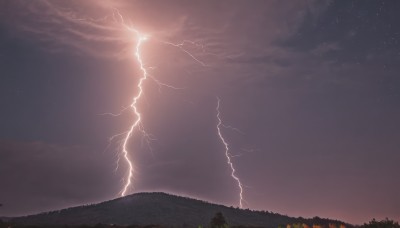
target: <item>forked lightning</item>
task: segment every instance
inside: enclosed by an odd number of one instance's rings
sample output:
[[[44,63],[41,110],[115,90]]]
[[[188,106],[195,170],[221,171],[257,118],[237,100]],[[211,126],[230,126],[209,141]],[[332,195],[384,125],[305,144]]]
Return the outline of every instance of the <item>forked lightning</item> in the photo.
[[[130,106],[121,111],[123,111],[129,108],[134,112],[136,119],[127,132],[121,134],[125,135],[125,136],[122,142],[122,154],[128,165],[128,174],[120,196],[125,196],[132,184],[132,180],[134,172],[134,163],[129,159],[128,143],[133,134],[136,129],[140,131],[146,139],[151,137],[144,129],[141,122],[142,118],[141,114],[138,108],[138,103],[143,94],[143,83],[150,77],[160,86],[166,86],[175,89],[180,89],[175,87],[162,83],[149,75],[145,67],[141,54],[141,48],[143,44],[149,37],[141,33],[137,30],[125,24],[125,20],[116,8],[113,15],[113,17],[116,22],[115,13],[120,17],[120,21],[124,28],[134,33],[136,37],[135,56],[140,68],[142,74],[137,84],[138,92],[133,98],[133,101]],[[231,170],[231,176],[237,183],[239,190],[239,206],[243,208],[243,186],[240,180],[236,175],[236,171],[231,160],[232,156],[229,151],[229,146],[222,134],[221,127],[228,128],[240,132],[238,129],[223,124],[220,115],[220,100],[218,97],[217,109],[216,107],[218,121],[217,128],[218,135],[225,148],[225,155],[227,159],[227,163]],[[183,47],[187,43],[200,47],[204,52],[204,46],[191,41],[184,40],[184,42],[176,44],[170,42],[162,41],[160,42],[180,49],[196,62],[205,67],[207,66],[206,64],[197,58]]]

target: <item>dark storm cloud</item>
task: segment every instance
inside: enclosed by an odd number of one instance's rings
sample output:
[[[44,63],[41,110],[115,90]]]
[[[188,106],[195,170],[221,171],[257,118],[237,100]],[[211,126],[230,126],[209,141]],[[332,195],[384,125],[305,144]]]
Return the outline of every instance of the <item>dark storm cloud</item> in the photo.
[[[67,51],[71,52],[88,54],[95,57],[114,58],[124,58],[127,54],[126,46],[128,41],[124,35],[124,31],[116,22],[113,17],[113,9],[107,9],[103,8],[97,4],[77,4],[77,2],[72,2],[65,4],[65,2],[57,2],[42,0],[29,2],[19,1],[4,1],[1,10],[2,24],[11,29],[19,36],[23,36],[29,39],[40,41],[45,45],[42,49],[52,52],[63,52]],[[98,14],[103,16],[97,18]],[[86,13],[82,16],[82,11]]]
[[[4,205],[2,215],[14,215],[24,213],[36,213],[46,210],[60,209],[66,206],[79,205],[85,202],[97,201],[100,197],[104,199],[104,192],[102,189],[110,188],[110,179],[114,178],[112,164],[103,162],[108,157],[104,153],[92,151],[93,149],[77,146],[65,147],[57,145],[40,142],[25,142],[6,140],[0,141],[0,177],[1,181],[0,198],[0,202]]]
[[[232,149],[233,159],[238,175],[246,186],[244,196],[250,208],[265,209],[296,216],[314,216],[331,217],[359,223],[372,217],[399,216],[399,186],[396,179],[400,129],[398,62],[399,57],[397,12],[399,8],[397,1],[293,1],[289,4],[282,1],[113,1],[38,1],[27,3],[20,1],[4,1],[1,13],[3,33],[0,56],[3,79],[0,102],[4,109],[0,136],[17,141],[3,141],[1,145],[5,159],[0,160],[10,200],[4,201],[3,214],[17,214],[111,198],[117,194],[122,184],[119,180],[125,176],[126,164],[122,161],[114,176],[113,172],[117,159],[118,141],[113,141],[105,154],[100,154],[107,146],[109,136],[125,131],[133,118],[128,112],[115,119],[98,113],[117,111],[131,102],[139,72],[130,53],[135,40],[113,20],[104,19],[115,7],[138,28],[152,36],[143,46],[143,56],[152,76],[159,80],[185,89],[174,90],[158,86],[151,79],[146,84],[145,96],[140,105],[144,127],[156,138],[150,151],[138,134],[129,143],[130,154],[135,164],[135,191],[168,191],[202,198],[230,205],[237,205],[238,189],[230,174],[223,152],[223,147],[216,134],[216,94],[222,99],[221,112],[225,123],[239,128],[243,133],[222,129]],[[178,48],[162,43],[189,40],[204,44],[203,48],[186,45],[206,67],[204,67]],[[23,208],[19,195],[23,195],[28,208]],[[27,181],[18,181],[18,177],[26,174]],[[48,202],[45,206],[36,206],[42,202]]]

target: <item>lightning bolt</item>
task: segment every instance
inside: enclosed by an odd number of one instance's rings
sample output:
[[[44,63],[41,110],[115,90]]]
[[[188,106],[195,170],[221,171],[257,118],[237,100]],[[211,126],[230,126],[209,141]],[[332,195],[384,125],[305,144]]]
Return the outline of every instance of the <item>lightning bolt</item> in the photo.
[[[194,55],[186,49],[184,47],[186,43],[188,43],[202,49],[203,52],[205,52],[204,49],[204,45],[199,44],[193,41],[185,40],[182,42],[177,44],[165,41],[159,41],[165,44],[170,45],[179,49],[183,52],[187,54],[189,56],[195,61],[204,67],[205,67],[209,66],[207,65],[202,61],[200,60]]]
[[[240,180],[236,175],[236,171],[233,164],[231,160],[232,156],[229,151],[230,149],[229,145],[223,136],[221,131],[221,127],[229,128],[233,128],[232,127],[224,125],[221,120],[220,105],[221,100],[217,96],[217,105],[216,109],[217,113],[217,121],[218,119],[217,128],[217,132],[220,139],[225,148],[225,155],[227,160],[227,164],[228,164],[231,170],[231,176],[237,183],[239,190],[239,204],[240,208],[242,208],[244,199],[243,198],[243,186]]]
[[[78,18],[68,12],[59,11],[58,14],[66,20],[81,21],[86,26],[101,29],[111,29],[107,26],[102,26],[98,24],[107,22],[111,19],[120,24],[125,29],[132,32],[135,36],[136,40],[136,44],[134,50],[134,55],[141,71],[141,75],[136,85],[137,92],[129,106],[125,107],[118,113],[104,113],[99,115],[109,115],[115,117],[119,116],[124,112],[130,110],[134,113],[135,119],[128,129],[128,130],[110,137],[106,150],[110,147],[113,140],[123,138],[119,141],[120,145],[118,156],[117,167],[118,168],[120,158],[124,158],[127,164],[128,168],[123,188],[120,192],[121,196],[125,196],[129,190],[132,184],[132,180],[134,176],[134,164],[130,159],[128,147],[129,141],[137,130],[142,134],[144,139],[152,140],[151,135],[146,132],[142,125],[142,114],[139,109],[138,105],[144,93],[144,84],[146,80],[150,78],[160,87],[162,86],[177,90],[186,88],[179,88],[166,84],[151,76],[148,72],[149,67],[146,68],[141,53],[141,49],[145,41],[150,37],[141,33],[128,23],[117,9],[113,8],[112,14],[99,19],[91,18]],[[212,67],[203,61],[201,57],[208,55],[213,55],[219,57],[219,55],[208,52],[206,46],[198,42],[187,40],[177,43],[153,39],[156,41],[175,47],[184,53],[198,64],[204,67]],[[226,141],[221,132],[221,127],[227,128],[242,133],[240,130],[223,124],[220,115],[220,100],[218,97],[218,104],[216,109],[218,122],[217,127],[219,137],[225,148],[225,154],[227,159],[227,163],[231,169],[231,176],[237,183],[240,190],[239,197],[239,204],[242,209],[243,205],[242,202],[245,202],[243,198],[243,186],[240,180],[236,175],[236,171],[231,160],[233,157],[241,155],[231,155],[229,151],[229,145]],[[202,55],[195,55],[190,50],[201,50]],[[227,56],[227,58],[232,58],[235,56]],[[84,36],[78,34],[81,38]],[[44,3],[51,5],[45,1]]]
[[[129,159],[129,153],[127,147],[129,140],[132,136],[136,128],[143,134],[144,138],[151,138],[149,134],[144,130],[141,124],[141,114],[138,109],[137,105],[143,93],[143,83],[150,77],[159,87],[164,86],[174,90],[185,89],[172,86],[161,82],[157,79],[153,77],[149,74],[144,66],[143,60],[141,54],[141,47],[143,43],[148,39],[148,36],[142,34],[137,30],[126,24],[124,18],[120,12],[116,8],[113,11],[113,17],[114,21],[120,22],[124,28],[135,33],[137,40],[135,50],[135,56],[138,63],[142,72],[142,75],[138,82],[137,87],[139,91],[133,99],[133,101],[130,106],[134,113],[136,120],[131,126],[127,132],[122,142],[122,153],[123,157],[128,165],[128,173],[125,184],[121,192],[121,196],[125,196],[132,182],[134,170],[133,162]],[[184,48],[185,44],[189,44],[201,49],[205,52],[204,46],[195,42],[187,40],[177,44],[165,41],[159,41],[160,42],[178,48],[185,53],[196,62],[205,67],[207,65],[193,54]],[[128,108],[124,108],[121,112],[117,114],[109,113],[105,113],[105,115],[118,116]],[[111,137],[111,140],[116,137],[118,137],[118,135]],[[120,18],[117,21],[116,15]],[[150,146],[149,141],[147,141],[149,148]]]
[[[134,172],[134,165],[129,157],[128,144],[129,140],[132,136],[136,129],[142,133],[143,137],[151,139],[150,135],[145,131],[142,125],[142,115],[138,107],[138,103],[144,92],[143,85],[149,76],[144,64],[143,59],[141,55],[141,48],[143,44],[149,37],[146,35],[141,33],[137,30],[126,24],[124,18],[117,9],[113,9],[113,16],[114,21],[118,22],[126,29],[134,33],[136,38],[136,42],[134,54],[137,62],[142,73],[136,86],[138,90],[137,94],[133,97],[132,102],[129,107],[125,108],[116,114],[112,113],[106,113],[102,115],[120,116],[125,110],[131,109],[133,112],[136,119],[130,127],[128,131],[115,135],[110,138],[110,142],[115,138],[125,134],[125,136],[122,141],[121,146],[121,153],[127,164],[128,168],[127,176],[125,179],[125,183],[121,191],[121,196],[125,196],[130,186],[131,186]],[[116,15],[120,18],[117,21]]]
[[[137,129],[141,132],[144,138],[148,139],[152,139],[148,133],[144,129],[141,122],[142,117],[138,107],[138,103],[144,92],[143,83],[149,78],[153,80],[159,87],[164,86],[174,90],[185,89],[172,86],[159,81],[159,80],[149,74],[145,67],[141,54],[141,48],[143,44],[148,38],[148,36],[141,33],[131,26],[127,25],[123,16],[118,10],[114,8],[113,11],[112,17],[114,21],[120,23],[126,30],[131,31],[135,34],[136,38],[135,54],[136,60],[140,67],[142,74],[136,86],[138,89],[138,93],[133,98],[133,100],[130,106],[123,109],[118,113],[105,113],[100,115],[105,115],[118,116],[128,109],[132,110],[136,118],[134,122],[126,132],[115,135],[110,138],[110,142],[116,138],[123,135],[125,136],[121,142],[121,153],[118,157],[118,161],[121,156],[124,158],[128,166],[128,170],[124,185],[121,191],[121,196],[125,196],[130,188],[134,174],[134,165],[129,156],[128,145],[129,140]],[[203,53],[208,54],[213,54],[207,52],[204,45],[190,40],[185,40],[180,43],[174,43],[155,39],[157,41],[172,46],[179,49],[186,54],[193,60],[202,66],[206,67],[209,66],[185,48],[186,45],[191,45],[198,49],[202,50]],[[220,126],[223,126],[219,116],[219,99],[218,101],[218,120],[219,118],[218,131],[219,135],[226,148],[226,155],[228,159],[228,163],[232,169],[232,177],[238,182],[240,189],[240,207],[242,207],[242,201],[243,199],[242,194],[243,190],[241,182],[235,175],[235,171],[232,163],[231,162],[231,158],[228,145],[225,141],[220,131]],[[239,130],[229,126],[224,126],[237,131]],[[149,141],[147,141],[149,147]],[[118,168],[118,163],[117,164],[117,170]]]
[[[127,147],[128,142],[136,128],[145,136],[149,135],[146,133],[141,125],[141,114],[138,109],[137,104],[143,93],[143,85],[144,81],[148,78],[148,74],[143,62],[141,55],[140,49],[144,41],[145,41],[149,38],[147,36],[140,33],[136,30],[132,30],[136,35],[137,41],[135,49],[135,55],[136,59],[139,64],[142,75],[137,85],[138,90],[139,90],[136,96],[134,96],[133,101],[130,106],[133,111],[136,118],[133,124],[132,124],[123,141],[122,148],[122,154],[128,165],[128,176],[125,184],[121,193],[121,196],[125,196],[128,189],[131,184],[134,170],[133,163],[130,159],[128,155],[129,155]]]

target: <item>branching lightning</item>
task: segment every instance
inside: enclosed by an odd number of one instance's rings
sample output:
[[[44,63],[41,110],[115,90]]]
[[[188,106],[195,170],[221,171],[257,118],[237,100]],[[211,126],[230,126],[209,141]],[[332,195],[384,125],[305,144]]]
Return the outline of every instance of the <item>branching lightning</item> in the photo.
[[[134,39],[135,43],[133,53],[140,70],[140,76],[135,86],[137,88],[136,93],[132,98],[131,103],[116,113],[107,112],[99,115],[105,115],[115,117],[119,116],[128,111],[133,112],[134,119],[132,124],[124,131],[110,137],[106,150],[111,146],[114,140],[118,140],[118,155],[116,170],[117,170],[121,159],[125,161],[127,165],[127,169],[122,188],[119,194],[124,197],[132,187],[135,171],[135,165],[130,157],[131,151],[129,151],[129,140],[137,133],[142,134],[142,140],[146,140],[150,149],[150,141],[154,140],[153,136],[146,132],[142,123],[142,113],[139,108],[140,102],[144,95],[144,85],[147,79],[154,81],[160,88],[165,87],[176,90],[185,89],[169,85],[159,80],[151,75],[151,67],[145,65],[142,54],[142,49],[144,44],[150,37],[140,32],[130,21],[125,19],[118,9],[113,8],[111,14],[98,19],[87,17],[81,18],[71,11],[62,9],[58,10],[53,4],[47,1],[43,1],[44,5],[56,11],[48,15],[60,17],[60,21],[65,21],[72,24],[90,28],[90,31],[94,30],[104,32],[117,32],[117,36],[121,30],[120,26],[117,28],[113,25],[117,24],[121,26],[124,32],[128,31],[131,36],[128,37],[129,42]],[[194,62],[206,69],[212,69],[212,65],[208,65],[203,59],[206,56],[214,56],[221,57],[221,55],[208,52],[206,46],[197,41],[185,40],[181,42],[174,42],[159,40],[155,37],[152,37],[152,41],[158,42],[172,47],[177,49]],[[225,155],[229,166],[231,170],[231,176],[237,183],[239,190],[239,205],[243,208],[243,186],[240,180],[236,175],[236,171],[232,162],[232,158],[242,155],[240,154],[234,155],[230,153],[230,148],[221,131],[221,128],[229,129],[244,134],[238,129],[222,123],[220,109],[220,100],[218,97],[218,104],[216,108],[218,122],[217,124],[218,136],[225,148]],[[68,33],[85,41],[116,41],[126,41],[125,37],[115,39],[115,37],[99,37],[84,33],[74,29],[67,29]],[[40,34],[44,34],[52,38],[56,37],[62,43],[68,44],[75,47],[84,48],[84,46],[70,41],[65,41],[63,35],[61,39],[53,32],[45,30],[27,30]],[[91,54],[99,54],[100,57],[104,55],[89,48],[84,50]],[[225,58],[234,58],[244,53],[228,56]],[[112,20],[115,24],[107,24]]]
[[[218,119],[217,128],[217,132],[219,137],[225,148],[225,155],[227,159],[227,163],[231,169],[231,174],[232,178],[236,181],[239,189],[239,204],[240,208],[242,208],[244,199],[243,198],[243,186],[240,180],[236,175],[236,171],[233,164],[231,160],[232,156],[229,151],[230,149],[229,145],[223,136],[221,131],[221,127],[229,128],[233,128],[232,127],[224,125],[222,122],[221,118],[221,114],[219,109],[221,100],[217,96],[217,105],[216,109],[217,113],[217,121]]]
[[[144,66],[142,58],[140,52],[141,44],[148,39],[147,36],[144,35],[135,30],[132,30],[136,33],[137,41],[135,49],[135,55],[138,63],[142,72],[142,76],[139,80],[137,87],[139,90],[137,94],[133,99],[133,101],[130,106],[132,109],[136,117],[136,121],[132,124],[123,141],[122,148],[122,152],[125,159],[128,165],[128,175],[125,186],[124,186],[120,196],[125,196],[128,189],[131,184],[131,180],[133,176],[134,169],[132,161],[129,158],[128,153],[127,144],[135,129],[138,128],[145,136],[148,135],[141,126],[141,114],[138,109],[137,104],[143,93],[143,82],[148,78],[148,74],[146,69]]]
[[[145,131],[142,125],[142,115],[138,108],[138,103],[144,92],[143,85],[144,83],[149,77],[148,73],[145,67],[141,53],[141,48],[143,44],[148,38],[148,36],[141,33],[137,30],[126,24],[124,19],[117,9],[114,9],[112,16],[115,22],[120,22],[125,29],[134,33],[135,34],[136,42],[134,53],[137,62],[142,73],[136,86],[138,90],[137,94],[133,98],[132,102],[129,107],[126,107],[116,114],[112,113],[105,113],[101,115],[119,116],[125,111],[129,109],[132,110],[136,118],[132,125],[130,127],[128,131],[115,135],[110,138],[110,142],[116,138],[120,136],[124,135],[121,145],[121,153],[118,158],[122,155],[128,165],[128,169],[127,176],[125,179],[125,183],[120,193],[124,197],[131,186],[134,172],[134,165],[129,157],[128,144],[129,140],[132,136],[136,130],[140,131],[149,144],[149,139],[153,139],[150,134]],[[120,18],[117,21],[116,15]],[[117,166],[118,169],[118,163]]]
[[[177,44],[165,41],[161,41],[162,43],[173,46],[178,48],[189,56],[198,63],[205,67],[207,66],[204,62],[200,60],[195,56],[183,47],[187,43],[189,43],[195,46],[200,47],[203,51],[204,53],[204,46],[193,41],[185,40],[182,42]]]
[[[162,82],[150,75],[146,69],[141,53],[141,48],[143,44],[148,38],[148,36],[141,33],[133,27],[126,24],[124,19],[117,9],[114,9],[113,16],[114,21],[121,23],[124,28],[134,33],[136,37],[135,57],[142,73],[137,85],[138,91],[129,107],[125,107],[118,113],[105,113],[101,115],[119,116],[126,110],[131,109],[135,115],[136,119],[130,127],[128,131],[115,135],[110,138],[110,142],[116,138],[121,136],[125,136],[121,142],[121,153],[118,157],[118,162],[122,154],[122,156],[128,165],[128,171],[123,188],[121,192],[121,196],[125,196],[131,186],[134,173],[134,163],[129,159],[128,142],[136,130],[140,131],[145,139],[152,139],[150,135],[145,131],[142,125],[142,115],[138,108],[138,103],[144,93],[143,84],[148,78],[152,79],[159,87],[164,86],[176,90],[185,88],[180,88],[169,85]],[[236,175],[236,171],[232,162],[231,158],[241,155],[231,155],[229,151],[229,145],[226,141],[221,132],[221,127],[223,127],[244,134],[240,130],[231,126],[223,124],[220,115],[219,106],[220,108],[220,100],[218,97],[217,114],[218,123],[217,125],[218,135],[225,148],[225,154],[227,159],[227,163],[231,169],[231,176],[237,183],[240,191],[239,194],[239,206],[243,208],[243,186],[240,180]],[[202,52],[206,54],[214,54],[206,52],[204,45],[190,40],[185,40],[180,43],[174,43],[166,41],[158,40],[160,42],[174,47],[179,49],[186,54],[192,59],[203,67],[209,66],[185,48],[188,45],[194,46],[197,49],[201,49]],[[149,146],[150,148],[149,141],[147,141]]]
[[[124,18],[120,12],[116,8],[113,11],[113,17],[114,21],[121,23],[123,27],[129,31],[132,31],[136,36],[135,56],[138,63],[140,67],[142,74],[137,85],[138,93],[134,96],[133,101],[130,106],[125,108],[118,113],[105,113],[101,115],[119,116],[126,110],[130,108],[133,112],[136,118],[134,122],[126,133],[118,134],[110,138],[110,142],[115,138],[122,135],[125,135],[121,145],[121,150],[123,157],[128,165],[128,173],[126,178],[125,183],[121,192],[121,196],[125,196],[128,190],[131,185],[134,172],[134,166],[133,162],[129,159],[128,144],[129,140],[132,136],[135,130],[138,129],[142,134],[144,139],[146,139],[148,145],[151,151],[149,139],[151,140],[153,139],[150,134],[145,131],[141,123],[141,114],[138,108],[138,103],[144,92],[143,87],[143,83],[150,77],[159,87],[164,86],[176,90],[185,88],[180,88],[176,87],[166,84],[151,76],[146,69],[141,55],[141,49],[142,45],[148,38],[148,36],[144,35],[137,30],[132,27],[127,25]],[[206,66],[206,64],[200,60],[194,55],[183,47],[187,43],[196,46],[197,48],[201,48],[204,53],[204,46],[195,42],[186,40],[181,43],[176,44],[169,42],[163,41],[159,41],[165,44],[173,46],[178,48],[185,53],[191,58],[202,66]],[[116,20],[118,16],[119,20]],[[117,166],[118,169],[118,163]]]

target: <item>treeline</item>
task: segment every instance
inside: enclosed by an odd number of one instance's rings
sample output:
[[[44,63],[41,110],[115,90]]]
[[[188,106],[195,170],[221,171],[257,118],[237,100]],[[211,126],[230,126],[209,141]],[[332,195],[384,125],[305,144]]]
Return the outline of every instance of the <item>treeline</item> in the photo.
[[[314,217],[313,219],[308,219],[299,218],[297,222],[292,224],[281,224],[276,228],[347,228],[351,227],[360,228],[400,228],[400,226],[398,222],[391,220],[387,218],[384,220],[379,221],[372,219],[371,221],[360,226],[355,226],[347,224],[337,223],[326,223],[325,220],[318,217]],[[158,225],[126,225],[104,224],[99,223],[94,225],[43,225],[45,226],[37,225],[27,225],[15,224],[7,222],[0,221],[0,228],[173,228],[178,226]],[[234,226],[230,226],[228,222],[225,218],[221,212],[217,212],[213,218],[211,218],[210,223],[206,226],[200,225],[196,228],[263,228],[260,226],[250,226],[246,225]],[[189,228],[194,227],[183,223],[180,227],[183,228]]]
[[[363,225],[357,226],[353,226],[356,228],[400,228],[400,226],[398,222],[386,218],[385,220],[378,221],[374,219],[373,219],[368,223],[364,223]],[[312,225],[303,223],[297,223],[293,224],[287,224],[286,226],[282,225],[277,228],[345,228],[348,227],[344,224],[337,224],[331,223],[323,225],[324,224],[313,223]]]

